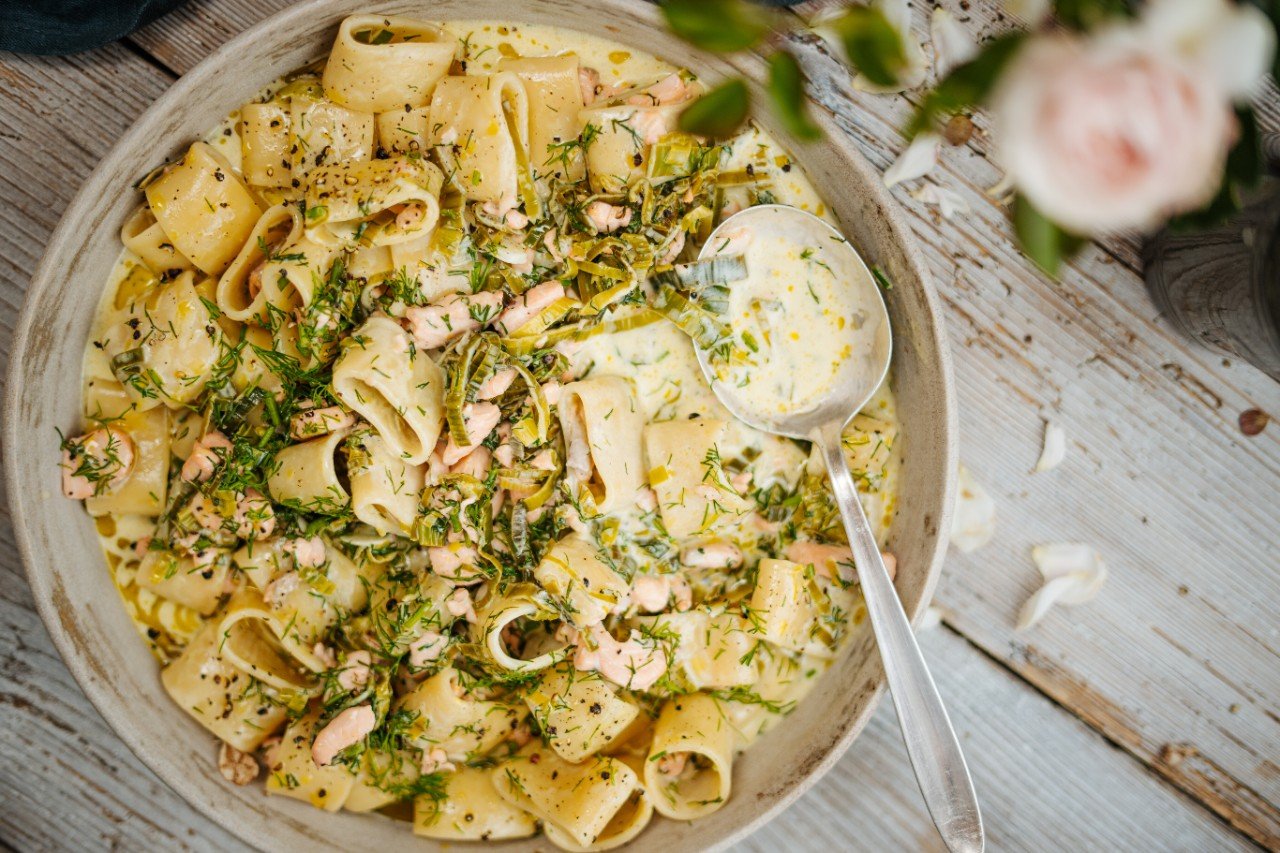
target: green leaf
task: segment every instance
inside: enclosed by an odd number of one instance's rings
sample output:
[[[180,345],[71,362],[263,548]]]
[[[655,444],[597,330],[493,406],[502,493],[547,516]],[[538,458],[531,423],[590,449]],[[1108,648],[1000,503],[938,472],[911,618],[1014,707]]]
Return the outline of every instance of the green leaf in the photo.
[[[1252,4],[1262,10],[1270,21],[1274,30],[1280,33],[1280,0],[1252,0]],[[1276,50],[1273,55],[1272,73],[1276,79],[1280,81],[1280,50]]]
[[[1225,166],[1225,182],[1238,184],[1242,189],[1251,189],[1257,187],[1265,174],[1265,167],[1261,135],[1256,116],[1249,106],[1242,106],[1235,109],[1240,131],[1238,139],[1229,153]]]
[[[1058,276],[1062,260],[1071,256],[1086,243],[1086,239],[1065,231],[1046,217],[1023,196],[1019,194],[1014,200],[1013,215],[1014,228],[1023,253],[1033,260],[1043,271],[1054,278]]]
[[[1236,187],[1229,181],[1224,181],[1213,198],[1199,209],[1172,216],[1168,223],[1169,229],[1176,233],[1186,233],[1211,230],[1222,225],[1242,208],[1242,201]]]
[[[769,76],[768,91],[775,113],[789,132],[799,139],[809,141],[821,138],[822,132],[813,122],[808,113],[801,69],[793,55],[783,50],[769,57]]]
[[[732,79],[710,91],[690,104],[679,116],[679,129],[686,132],[716,138],[725,138],[733,135],[746,119],[749,111],[750,97],[745,82],[740,79]]]
[[[1205,230],[1220,226],[1243,207],[1245,192],[1258,186],[1266,171],[1260,132],[1255,114],[1248,106],[1235,109],[1240,131],[1237,141],[1227,156],[1222,184],[1213,198],[1201,208],[1172,217],[1169,224],[1171,229],[1178,232]]]
[[[869,80],[877,85],[888,86],[895,84],[907,63],[906,50],[901,36],[880,10],[864,6],[853,6],[838,17],[826,23],[839,37],[850,63]]]
[[[755,45],[773,29],[775,22],[774,15],[766,9],[742,0],[666,0],[662,4],[662,11],[671,30],[679,37],[702,49],[717,52],[730,52],[748,49]]]
[[[934,122],[944,116],[980,105],[990,94],[999,78],[1024,41],[1026,34],[1015,32],[998,37],[984,44],[975,58],[957,67],[930,92],[926,95],[908,128],[908,136],[913,137],[918,133],[931,127]]]

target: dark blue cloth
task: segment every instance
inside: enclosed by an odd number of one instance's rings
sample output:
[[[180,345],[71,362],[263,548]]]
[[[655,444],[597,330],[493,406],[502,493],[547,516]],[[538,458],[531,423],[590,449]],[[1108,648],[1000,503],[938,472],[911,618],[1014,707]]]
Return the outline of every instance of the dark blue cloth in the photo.
[[[0,50],[36,54],[69,54],[91,49],[119,39],[182,4],[185,0],[0,0]]]
[[[183,4],[184,0],[0,0],[0,50],[21,53],[46,54],[68,54],[88,50],[115,41]],[[765,6],[791,6],[800,0],[755,0]]]

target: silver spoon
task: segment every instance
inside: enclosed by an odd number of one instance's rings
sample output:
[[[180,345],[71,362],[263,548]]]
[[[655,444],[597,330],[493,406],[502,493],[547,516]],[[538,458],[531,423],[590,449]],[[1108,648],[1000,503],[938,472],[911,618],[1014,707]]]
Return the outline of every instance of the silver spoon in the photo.
[[[821,447],[855,561],[856,569],[912,765],[927,807],[945,844],[952,853],[980,853],[984,848],[984,831],[974,788],[956,736],[885,566],[841,448],[841,434],[846,424],[870,399],[887,374],[891,352],[891,334],[888,313],[875,280],[854,248],[831,226],[814,215],[785,205],[763,205],[745,209],[722,222],[704,245],[700,258],[713,257],[725,234],[777,234],[792,228],[807,235],[802,244],[823,246],[830,269],[851,288],[856,288],[864,318],[859,333],[867,351],[855,354],[841,364],[840,373],[825,397],[804,411],[772,416],[748,405],[732,384],[719,382],[708,352],[698,349],[699,362],[716,395],[736,418],[762,431],[815,442]],[[801,346],[821,346],[824,342],[806,338]]]

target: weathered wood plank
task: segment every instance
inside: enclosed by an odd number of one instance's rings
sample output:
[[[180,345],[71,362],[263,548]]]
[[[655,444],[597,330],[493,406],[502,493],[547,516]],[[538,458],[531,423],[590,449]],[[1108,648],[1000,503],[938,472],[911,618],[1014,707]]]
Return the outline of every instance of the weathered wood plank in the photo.
[[[290,0],[194,0],[131,35],[128,39],[179,75],[185,73],[212,51],[233,36],[271,15],[293,4]]]
[[[139,762],[106,726],[68,673],[39,620],[19,565],[7,508],[0,516],[0,755],[0,789],[5,807],[0,813],[0,839],[19,849],[152,849],[241,850],[243,846],[219,827],[197,814]],[[75,190],[120,133],[172,80],[127,49],[116,46],[65,60],[6,56],[0,59],[0,172],[6,176],[0,195],[0,374],[7,363],[13,327],[30,271],[42,252],[43,243]]]
[[[1084,724],[1065,716],[1053,702],[1026,690],[1025,685],[954,632],[941,628],[920,637],[964,748],[982,806],[990,850],[1209,850],[1248,849],[1249,845],[1189,798],[1161,783]],[[943,850],[919,795],[891,705],[886,701],[849,753],[820,784],[741,847],[748,851],[805,850]]]
[[[0,275],[15,286],[4,290],[6,331],[10,333],[28,276],[42,252],[43,241],[56,223],[63,208],[118,133],[167,86],[170,80],[122,47],[114,47],[69,59],[46,59],[5,55],[0,60],[0,173],[5,176],[4,190],[7,203],[0,209],[0,228],[5,248],[0,255]]]

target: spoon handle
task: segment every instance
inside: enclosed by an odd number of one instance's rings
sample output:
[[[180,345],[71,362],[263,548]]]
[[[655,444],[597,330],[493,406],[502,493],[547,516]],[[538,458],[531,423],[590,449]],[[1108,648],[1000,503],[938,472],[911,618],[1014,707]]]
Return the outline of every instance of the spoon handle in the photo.
[[[952,853],[980,853],[984,847],[984,831],[975,792],[960,746],[884,563],[856,489],[841,447],[842,424],[828,424],[814,434],[820,444],[855,560],[856,569],[912,765],[926,805],[945,844]]]

